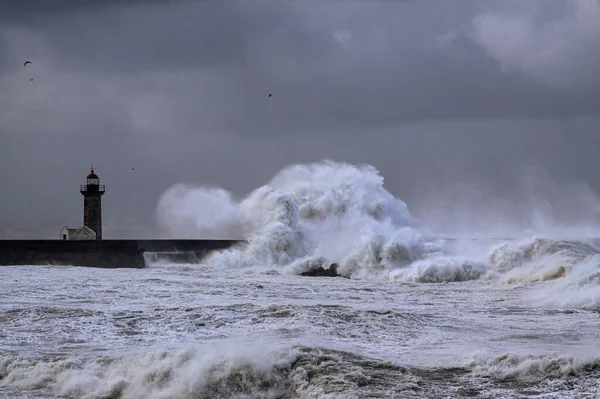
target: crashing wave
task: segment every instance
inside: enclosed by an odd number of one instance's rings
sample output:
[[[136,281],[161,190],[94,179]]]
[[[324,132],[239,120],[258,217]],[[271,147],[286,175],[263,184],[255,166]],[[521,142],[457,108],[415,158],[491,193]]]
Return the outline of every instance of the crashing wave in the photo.
[[[483,358],[475,357],[468,362],[467,367],[469,367],[474,375],[481,376],[490,377],[498,379],[511,379],[528,382],[536,382],[541,380],[550,378],[557,379],[580,375],[592,372],[600,372],[600,358],[592,357],[587,359],[583,359],[571,357],[564,357],[552,355],[530,355],[524,356],[504,354],[493,358]]]
[[[500,272],[506,272],[522,266],[526,266],[531,263],[553,256],[561,259],[572,264],[579,262],[591,255],[599,253],[598,249],[592,245],[581,241],[576,241],[560,240],[536,237],[529,242],[518,245],[514,245],[510,243],[504,243],[493,250],[489,257],[489,264],[496,270]]]
[[[539,283],[543,284],[526,298],[536,304],[566,308],[574,308],[600,311],[600,250],[592,244],[582,241],[535,238],[530,242],[519,245],[512,245],[505,243],[493,250],[489,257],[489,264],[496,270],[502,273],[501,281],[505,283]]]
[[[383,187],[383,178],[375,168],[369,165],[354,165],[327,161],[306,165],[293,165],[282,170],[266,185],[257,189],[240,202],[232,206],[229,195],[214,189],[187,187],[191,193],[183,195],[184,207],[169,190],[160,200],[160,215],[179,215],[173,226],[165,216],[160,219],[172,231],[185,224],[180,215],[188,214],[198,228],[201,233],[211,229],[222,232],[224,226],[215,226],[215,220],[225,220],[227,226],[239,224],[247,236],[248,245],[242,249],[231,249],[211,254],[204,263],[224,267],[278,267],[290,273],[299,274],[307,270],[308,265],[338,263],[338,273],[345,277],[362,279],[389,278],[391,271],[408,267],[415,262],[445,251],[443,243],[426,239],[416,227],[416,221],[410,214],[405,203],[395,197]],[[203,226],[202,219],[191,214],[190,198],[198,198],[197,208],[202,210],[199,215],[212,214],[211,207],[220,207],[216,201],[202,202],[212,192],[217,192],[228,212],[238,218],[234,222],[222,216],[207,218],[207,224]],[[223,215],[223,209],[215,209],[214,215]],[[174,211],[183,207],[186,213]],[[179,184],[176,189],[179,193],[182,189]]]
[[[465,396],[460,393],[482,393],[503,390],[508,397],[520,397],[532,388],[557,395],[563,393],[570,397],[577,393],[587,396],[593,392],[598,392],[597,379],[600,372],[600,363],[597,358],[581,359],[556,356],[520,356],[508,354],[491,358],[474,358],[463,367],[439,368],[406,367],[392,362],[375,359],[344,351],[300,346],[265,347],[261,345],[244,345],[215,350],[197,347],[110,356],[93,356],[36,358],[14,355],[0,356],[0,395],[5,387],[16,396],[31,393],[52,397],[81,398],[231,398],[296,398],[301,399],[367,397],[398,397],[425,398],[451,396]]]
[[[485,263],[473,261],[462,257],[449,257],[435,257],[415,262],[409,267],[392,271],[391,278],[395,281],[422,283],[430,283],[457,282],[475,280],[487,277],[493,277],[494,273]]]
[[[531,301],[548,306],[555,306],[563,308],[574,308],[597,311],[600,311],[600,255],[592,255],[569,269],[563,277],[552,282],[548,285],[540,288],[528,296]]]
[[[489,256],[489,263],[492,268],[504,274],[502,280],[506,283],[530,283],[547,281],[557,279],[566,275],[576,266],[589,256],[599,253],[598,249],[592,245],[581,241],[575,241],[540,238],[535,238],[529,242],[518,245],[513,245],[505,243],[494,249]]]

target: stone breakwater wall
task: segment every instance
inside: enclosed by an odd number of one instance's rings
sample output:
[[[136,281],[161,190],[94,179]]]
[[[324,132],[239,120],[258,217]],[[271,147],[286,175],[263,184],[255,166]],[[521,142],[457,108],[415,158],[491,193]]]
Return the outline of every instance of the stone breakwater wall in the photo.
[[[205,239],[197,240],[193,239],[173,240],[166,239],[150,240],[80,240],[8,240],[0,240],[0,266],[35,265],[81,266],[105,268],[143,268],[147,265],[145,260],[148,255],[176,261],[185,261],[190,259],[199,260],[211,251],[224,249],[243,244],[243,240],[215,240]]]

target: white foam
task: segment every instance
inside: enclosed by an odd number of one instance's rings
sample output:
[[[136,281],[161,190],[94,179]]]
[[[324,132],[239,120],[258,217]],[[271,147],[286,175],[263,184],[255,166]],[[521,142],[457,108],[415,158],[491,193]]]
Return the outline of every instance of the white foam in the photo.
[[[513,244],[504,243],[493,250],[489,257],[489,263],[496,270],[502,272],[501,279],[502,283],[543,283],[543,285],[532,293],[528,294],[526,299],[538,305],[555,306],[563,308],[575,308],[593,310],[600,310],[600,251],[594,246],[584,241],[540,238],[535,238],[530,241]]]
[[[570,239],[572,240],[535,237],[533,239],[517,241],[512,243],[503,243],[493,249],[489,256],[490,265],[495,269],[501,272],[505,272],[537,262],[546,260],[550,257],[554,257],[559,258],[568,263],[573,264],[592,254],[598,253],[598,249],[582,240]]]
[[[594,356],[571,357],[567,356],[551,355],[523,355],[505,354],[492,358],[485,358],[475,357],[468,361],[467,366],[472,369],[474,375],[503,379],[515,379],[527,382],[533,382],[548,378],[563,378],[588,372],[593,369],[597,369],[600,365],[600,357]]]
[[[408,210],[407,205],[384,188],[384,179],[373,166],[325,161],[306,165],[294,165],[284,168],[267,184],[255,190],[238,202],[224,189],[175,185],[161,197],[158,209],[159,219],[172,235],[195,235],[199,237],[221,235],[225,232],[243,234],[248,242],[247,246],[213,253],[202,262],[211,267],[279,270],[284,273],[298,274],[315,267],[337,263],[339,273],[343,276],[356,279],[427,283],[497,278],[503,283],[534,283],[566,278],[564,291],[578,284],[577,303],[588,308],[596,308],[596,289],[593,284],[581,285],[584,276],[576,277],[583,267],[573,268],[588,256],[598,253],[597,249],[574,236],[571,230],[565,233],[570,239],[552,239],[540,237],[502,244],[493,248],[487,257],[481,254],[481,243],[450,244],[426,236]],[[458,251],[469,256],[456,256]],[[586,276],[593,276],[591,269]]]
[[[455,282],[475,280],[485,277],[491,278],[495,276],[494,272],[485,264],[481,262],[477,262],[461,257],[438,256],[432,258],[416,261],[409,268],[398,269],[391,272],[391,278],[396,281],[408,282],[427,283]]]
[[[600,311],[600,255],[594,255],[587,258],[583,261],[574,265],[567,270],[565,276],[531,293],[528,297],[532,301],[546,305],[564,308],[575,308]]]
[[[200,347],[191,347],[175,350],[129,353],[114,357],[74,357],[63,359],[39,360],[16,356],[0,356],[0,386],[21,389],[42,389],[53,395],[86,398],[109,397],[132,398],[207,397],[227,397],[234,398],[257,397],[273,398],[280,397],[285,387],[285,380],[296,355],[296,350],[263,346],[258,343],[233,345],[229,342],[228,346],[216,345]]]
[[[396,198],[383,187],[383,179],[375,168],[369,165],[355,165],[326,161],[307,165],[295,165],[285,168],[274,177],[269,184],[259,188],[235,205],[228,200],[223,201],[207,200],[208,193],[205,189],[177,186],[169,190],[158,208],[170,231],[175,232],[183,226],[199,226],[198,235],[207,229],[224,230],[218,221],[223,220],[231,225],[229,218],[206,217],[206,222],[201,221],[208,214],[221,215],[225,212],[235,215],[247,236],[249,244],[244,250],[228,250],[212,254],[205,262],[222,267],[269,267],[278,266],[289,272],[298,272],[314,259],[322,259],[324,263],[338,263],[341,275],[354,278],[388,278],[391,270],[408,265],[428,254],[441,251],[441,243],[426,240],[416,225],[404,202]],[[231,198],[221,190],[215,190],[220,198]],[[172,224],[166,215],[176,215]],[[182,191],[181,196],[168,194]]]

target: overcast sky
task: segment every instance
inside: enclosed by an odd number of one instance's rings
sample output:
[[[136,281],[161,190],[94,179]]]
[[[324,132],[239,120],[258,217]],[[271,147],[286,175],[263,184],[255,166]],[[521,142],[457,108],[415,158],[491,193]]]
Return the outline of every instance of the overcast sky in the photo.
[[[433,224],[458,223],[466,210],[496,216],[472,218],[488,223],[507,218],[506,209],[527,209],[520,217],[540,203],[557,218],[598,221],[597,196],[600,185],[600,0],[218,0],[212,1],[154,0],[19,0],[0,4],[0,229],[27,228],[57,232],[63,224],[82,224],[82,197],[77,191],[92,163],[107,189],[104,199],[105,230],[115,235],[139,235],[138,228],[155,235],[156,206],[161,193],[177,182],[223,186],[239,197],[265,183],[287,164],[325,159],[372,164],[382,172],[388,189],[407,202],[414,213]]]

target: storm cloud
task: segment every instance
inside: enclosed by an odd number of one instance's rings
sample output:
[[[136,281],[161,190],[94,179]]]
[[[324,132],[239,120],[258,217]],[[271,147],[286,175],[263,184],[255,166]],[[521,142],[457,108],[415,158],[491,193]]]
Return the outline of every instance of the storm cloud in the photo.
[[[549,186],[583,183],[589,188],[588,198],[600,189],[596,151],[600,146],[598,127],[600,116],[600,0],[454,1],[316,0],[282,2],[270,0],[236,1],[28,1],[0,4],[0,180],[3,184],[0,223],[8,228],[24,225],[38,227],[80,223],[81,199],[76,188],[93,162],[107,187],[105,219],[108,228],[152,230],[157,199],[170,185],[179,182],[220,185],[240,196],[262,184],[288,163],[328,159],[371,163],[383,172],[388,188],[421,214],[441,207],[438,201],[489,204],[484,198],[500,198],[498,208],[507,209],[506,203],[529,205],[532,194],[523,189],[524,170],[540,170]],[[557,210],[568,207],[555,189],[544,190]],[[592,209],[581,218],[597,217]],[[461,192],[478,193],[462,199]]]

